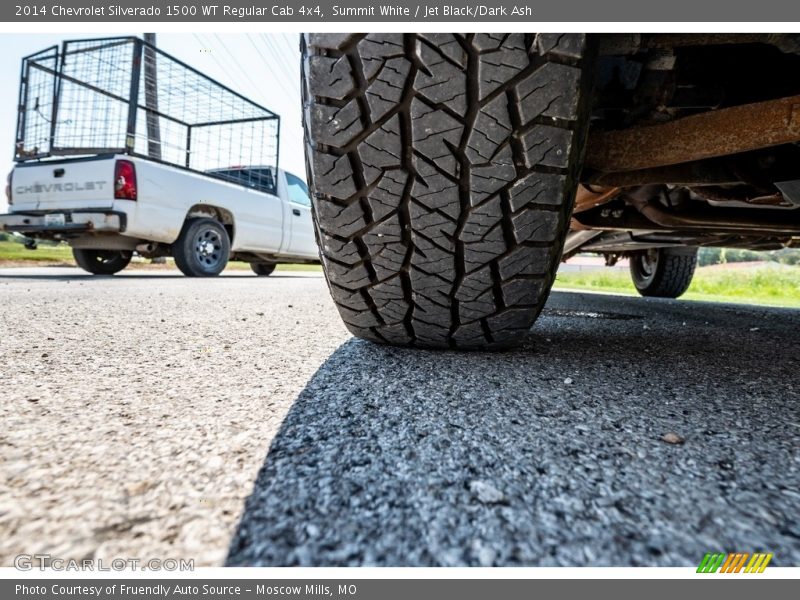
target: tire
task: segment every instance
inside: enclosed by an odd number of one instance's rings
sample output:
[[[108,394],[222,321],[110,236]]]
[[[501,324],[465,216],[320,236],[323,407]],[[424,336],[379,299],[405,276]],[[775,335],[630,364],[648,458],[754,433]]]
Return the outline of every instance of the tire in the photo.
[[[687,290],[691,283],[697,262],[697,247],[689,248],[668,248],[652,249],[633,253],[629,260],[631,276],[635,287],[642,296],[649,297],[678,298]]]
[[[276,263],[250,263],[251,270],[258,276],[267,276],[271,275],[274,271],[276,267]]]
[[[333,298],[348,329],[358,337],[377,342],[420,347],[474,349],[509,347],[523,340],[546,301],[558,265],[576,189],[587,125],[591,66],[584,34],[527,34],[310,34],[303,37],[303,93],[307,170],[313,198],[313,212],[325,275]]]
[[[176,264],[184,275],[192,277],[207,277],[216,276],[223,271],[227,264],[230,254],[230,241],[227,231],[218,221],[208,218],[193,218],[187,220],[177,240],[173,245],[173,256]]]
[[[112,275],[126,268],[132,259],[132,252],[126,251],[87,249],[79,249],[73,248],[72,253],[77,265],[84,270],[95,275]]]

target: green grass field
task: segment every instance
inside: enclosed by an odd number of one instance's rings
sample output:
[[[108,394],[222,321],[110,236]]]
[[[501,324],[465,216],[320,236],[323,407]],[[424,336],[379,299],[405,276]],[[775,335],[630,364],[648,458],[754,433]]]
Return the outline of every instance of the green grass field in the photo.
[[[9,241],[0,241],[0,262],[34,261],[38,262],[55,263],[63,262],[73,264],[71,250],[67,245],[51,246],[41,246],[36,250],[29,250],[25,248],[23,244]]]
[[[689,289],[682,299],[689,300],[727,302],[792,307],[800,307],[800,267],[775,265],[771,264],[757,267],[723,268],[719,266],[698,268]],[[626,270],[603,269],[597,271],[558,273],[555,288],[601,291],[634,295],[638,295]]]
[[[5,241],[0,241],[0,267],[30,264],[74,266],[71,250],[67,245],[50,246],[41,245],[35,250],[28,250],[20,243]],[[276,269],[280,271],[320,271],[320,265],[298,264],[281,264]],[[149,261],[135,259],[128,268],[171,268],[175,265],[150,265]],[[239,270],[250,270],[249,264],[242,262],[231,262],[226,269]]]

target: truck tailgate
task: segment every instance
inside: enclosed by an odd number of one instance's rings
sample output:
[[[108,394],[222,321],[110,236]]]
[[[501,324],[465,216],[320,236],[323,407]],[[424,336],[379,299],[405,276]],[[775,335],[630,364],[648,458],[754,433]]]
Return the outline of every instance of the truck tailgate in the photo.
[[[19,165],[14,169],[12,182],[14,210],[48,210],[90,208],[111,208],[114,197],[113,181],[115,161],[112,157],[107,159],[64,161]]]

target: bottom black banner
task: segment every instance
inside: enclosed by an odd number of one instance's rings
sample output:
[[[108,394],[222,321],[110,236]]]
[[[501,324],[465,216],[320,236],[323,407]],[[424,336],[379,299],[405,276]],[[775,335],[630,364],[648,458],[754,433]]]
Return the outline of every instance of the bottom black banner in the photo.
[[[774,598],[788,597],[797,591],[797,581],[786,579],[753,578],[743,581],[741,577],[730,576],[698,575],[698,579],[680,579],[666,580],[644,579],[615,580],[611,579],[592,580],[494,579],[489,580],[393,579],[277,580],[243,579],[206,580],[192,579],[172,580],[162,579],[120,580],[112,579],[80,580],[76,579],[4,580],[0,583],[0,598],[22,600],[87,600],[91,599],[116,600],[156,600],[190,598],[257,600],[268,598],[290,598],[298,600],[332,598],[351,600],[408,600],[459,598],[457,600],[554,597],[558,594],[573,598],[593,598],[613,594],[615,598],[631,598],[653,600],[669,600],[725,594],[727,600],[743,597],[752,598],[755,593]]]

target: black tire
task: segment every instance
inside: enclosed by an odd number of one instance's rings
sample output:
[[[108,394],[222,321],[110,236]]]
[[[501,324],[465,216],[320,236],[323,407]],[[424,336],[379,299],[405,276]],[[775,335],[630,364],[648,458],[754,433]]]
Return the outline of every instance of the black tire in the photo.
[[[629,259],[630,271],[633,282],[640,295],[648,297],[677,298],[686,292],[691,283],[696,266],[698,249],[694,247],[687,248],[664,248],[639,251],[632,254]]]
[[[192,277],[207,277],[216,276],[223,271],[227,264],[230,254],[230,242],[228,234],[223,225],[211,218],[193,218],[187,220],[178,239],[173,245],[172,250],[175,263],[184,275]]]
[[[251,270],[258,276],[267,276],[271,275],[274,271],[276,267],[276,263],[250,263]]]
[[[350,332],[376,342],[427,347],[476,349],[512,346],[523,339],[544,305],[557,269],[574,198],[586,132],[591,65],[585,36],[580,34],[312,34],[303,36],[304,119],[307,165],[323,268],[332,296]]]
[[[128,251],[103,250],[93,249],[79,249],[73,248],[72,253],[77,265],[84,270],[95,275],[112,275],[126,268],[132,259],[132,252]]]

